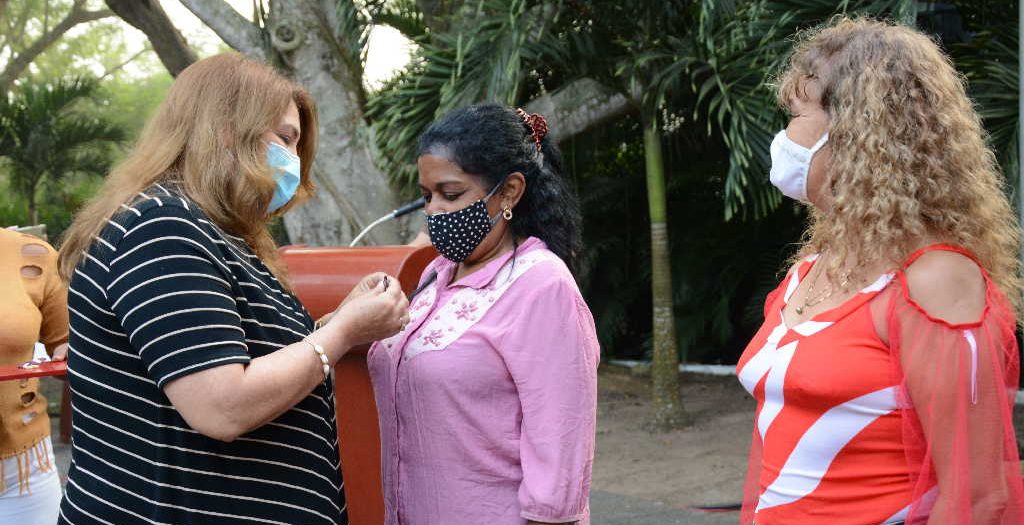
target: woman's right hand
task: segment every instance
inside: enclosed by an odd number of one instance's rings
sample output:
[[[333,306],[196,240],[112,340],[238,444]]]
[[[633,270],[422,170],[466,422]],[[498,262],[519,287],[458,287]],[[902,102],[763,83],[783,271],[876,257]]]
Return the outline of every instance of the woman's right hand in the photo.
[[[319,329],[328,324],[333,317],[345,304],[354,299],[371,291],[379,285],[386,277],[389,281],[393,278],[384,272],[375,272],[364,276],[352,289],[335,310],[323,316],[315,322],[315,329]]]
[[[342,334],[347,346],[355,346],[387,338],[401,330],[408,321],[408,302],[397,279],[389,276],[385,279],[381,275],[371,289],[355,290],[338,307],[324,326],[325,329],[338,331]],[[385,282],[389,283],[385,290]]]

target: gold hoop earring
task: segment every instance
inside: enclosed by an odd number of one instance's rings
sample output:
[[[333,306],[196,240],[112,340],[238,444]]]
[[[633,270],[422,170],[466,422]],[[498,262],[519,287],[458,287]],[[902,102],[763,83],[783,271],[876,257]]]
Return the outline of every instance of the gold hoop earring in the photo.
[[[507,221],[511,221],[513,217],[513,215],[512,211],[510,207],[506,205],[502,213],[503,218]]]

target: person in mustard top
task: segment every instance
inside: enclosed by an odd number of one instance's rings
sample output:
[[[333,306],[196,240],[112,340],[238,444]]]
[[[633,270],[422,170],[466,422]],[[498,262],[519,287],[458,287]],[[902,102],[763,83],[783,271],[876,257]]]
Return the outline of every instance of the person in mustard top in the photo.
[[[57,272],[57,252],[41,239],[6,229],[0,229],[0,351],[0,365],[18,364],[31,360],[36,342],[42,342],[54,359],[62,359],[66,356],[68,329],[67,291]],[[39,393],[39,379],[0,382],[0,514],[4,523],[16,523],[20,525],[52,525],[56,520],[61,494],[61,488],[52,450],[46,399]]]

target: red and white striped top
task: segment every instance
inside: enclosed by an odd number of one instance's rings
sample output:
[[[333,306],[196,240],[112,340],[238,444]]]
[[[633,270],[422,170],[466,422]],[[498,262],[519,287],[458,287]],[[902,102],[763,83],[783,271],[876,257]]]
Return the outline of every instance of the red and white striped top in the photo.
[[[979,321],[954,325],[933,317],[912,299],[903,270],[883,275],[842,304],[791,327],[786,325],[782,311],[816,260],[812,256],[800,263],[765,301],[765,322],[739,360],[736,371],[742,384],[758,401],[742,523],[762,525],[876,525],[902,523],[933,523],[965,525],[1007,525],[1024,523],[1024,492],[1011,416],[1012,400],[1020,377],[1012,308],[985,273],[986,305]],[[968,251],[937,244],[911,255],[904,268],[932,249],[954,252],[978,261]]]
[[[756,432],[762,441],[761,491],[756,509],[758,524],[787,523],[822,523],[827,518],[843,524],[856,517],[856,523],[891,523],[900,521],[913,495],[901,442],[901,414],[897,409],[895,380],[889,373],[890,350],[877,336],[868,302],[890,283],[894,275],[886,274],[841,305],[791,327],[786,326],[781,311],[813,264],[814,258],[805,261],[784,281],[784,293],[778,294],[766,309],[766,321],[741,357],[737,368],[740,381],[757,400]]]

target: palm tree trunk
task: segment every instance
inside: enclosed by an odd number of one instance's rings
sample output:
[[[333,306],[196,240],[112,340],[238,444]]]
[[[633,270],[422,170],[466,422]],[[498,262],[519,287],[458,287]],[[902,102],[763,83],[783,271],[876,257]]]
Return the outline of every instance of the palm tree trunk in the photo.
[[[679,361],[677,349],[669,255],[664,172],[661,145],[661,138],[656,118],[652,118],[644,132],[647,183],[651,228],[651,252],[653,327],[652,389],[654,408],[654,427],[660,429],[668,429],[680,426],[685,422],[683,407],[678,385],[678,369]]]
[[[28,209],[30,221],[30,225],[34,226],[39,224],[38,210],[37,206],[36,191],[35,185],[32,185],[27,195]]]

